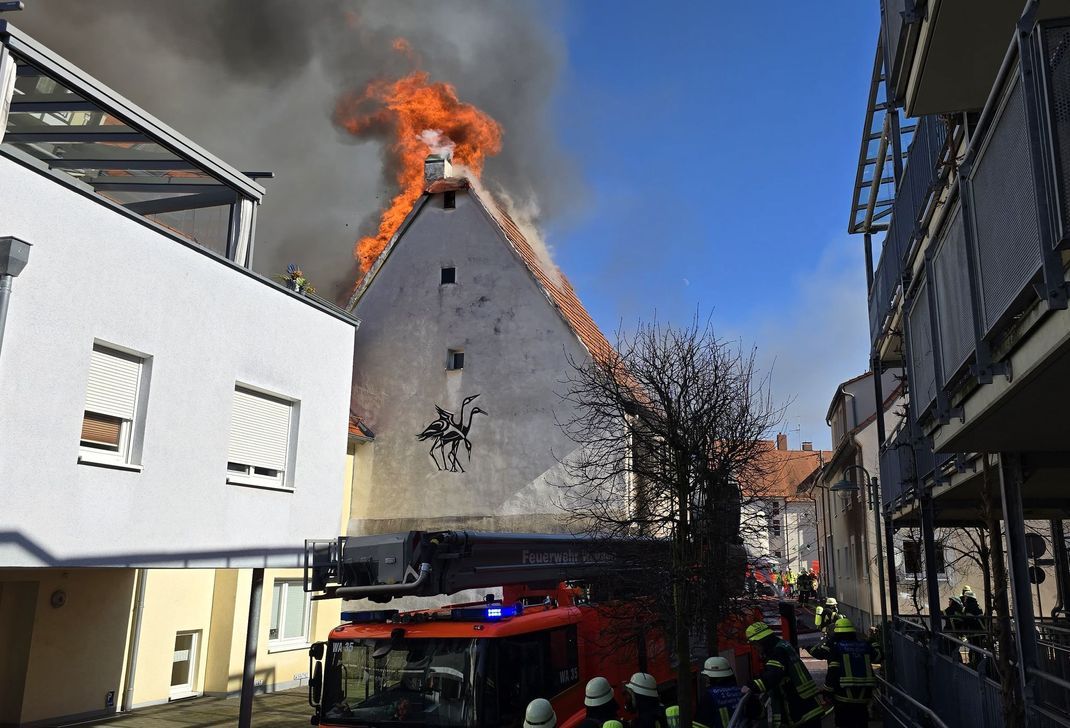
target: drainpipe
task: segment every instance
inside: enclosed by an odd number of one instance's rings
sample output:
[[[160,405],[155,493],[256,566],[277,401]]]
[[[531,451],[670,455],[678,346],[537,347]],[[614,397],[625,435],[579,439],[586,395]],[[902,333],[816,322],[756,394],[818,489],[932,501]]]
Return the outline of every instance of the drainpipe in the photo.
[[[2,350],[7,315],[12,289],[13,278],[19,275],[28,261],[31,244],[14,237],[9,236],[0,238],[0,350]]]
[[[147,569],[137,569],[134,603],[133,623],[124,682],[125,687],[121,707],[121,712],[126,712],[132,710],[132,703],[136,665],[138,658],[144,607],[147,576]]]

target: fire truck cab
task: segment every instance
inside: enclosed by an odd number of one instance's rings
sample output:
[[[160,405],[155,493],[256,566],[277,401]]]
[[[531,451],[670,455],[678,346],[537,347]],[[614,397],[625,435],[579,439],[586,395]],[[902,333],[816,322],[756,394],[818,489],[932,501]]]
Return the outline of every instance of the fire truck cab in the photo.
[[[312,724],[361,727],[427,726],[472,727],[521,726],[527,703],[540,696],[551,700],[562,728],[577,725],[584,718],[584,684],[594,676],[605,676],[616,689],[618,703],[624,704],[623,683],[636,671],[653,673],[668,696],[675,696],[674,671],[661,631],[635,624],[635,609],[627,602],[593,604],[578,582],[613,571],[612,558],[598,551],[595,542],[571,536],[458,532],[411,532],[395,535],[306,542],[306,588],[321,598],[366,598],[381,602],[404,595],[431,596],[453,594],[466,589],[503,587],[502,598],[407,612],[385,608],[342,612],[343,623],[310,649],[309,701],[315,710]]]

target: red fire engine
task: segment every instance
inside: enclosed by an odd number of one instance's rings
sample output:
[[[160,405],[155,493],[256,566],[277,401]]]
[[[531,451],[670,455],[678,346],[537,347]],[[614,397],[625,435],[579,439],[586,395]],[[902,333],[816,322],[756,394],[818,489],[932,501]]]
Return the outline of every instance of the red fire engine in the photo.
[[[305,588],[321,598],[366,599],[382,603],[401,596],[439,596],[503,586],[503,598],[434,609],[403,612],[391,608],[342,613],[343,623],[310,649],[309,701],[315,711],[313,725],[362,727],[427,726],[471,727],[520,726],[528,702],[540,696],[552,701],[561,728],[577,725],[582,719],[585,681],[600,674],[618,689],[617,700],[623,704],[622,684],[636,671],[653,673],[669,700],[675,697],[674,673],[662,633],[655,628],[639,629],[633,605],[626,600],[595,605],[580,584],[587,580],[612,578],[613,570],[625,568],[593,540],[563,535],[414,531],[409,533],[306,542]],[[737,662],[742,668],[753,659],[744,641],[726,634],[737,646]],[[617,633],[635,636],[631,648],[612,638]],[[616,631],[611,623],[622,619],[625,629]]]

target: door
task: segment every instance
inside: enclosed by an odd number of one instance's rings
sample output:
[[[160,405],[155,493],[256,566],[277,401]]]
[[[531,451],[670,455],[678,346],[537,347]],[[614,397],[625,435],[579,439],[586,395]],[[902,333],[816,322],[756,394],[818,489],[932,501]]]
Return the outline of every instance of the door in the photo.
[[[170,698],[174,699],[196,695],[195,687],[198,643],[199,632],[180,632],[176,634],[172,662],[170,693]]]

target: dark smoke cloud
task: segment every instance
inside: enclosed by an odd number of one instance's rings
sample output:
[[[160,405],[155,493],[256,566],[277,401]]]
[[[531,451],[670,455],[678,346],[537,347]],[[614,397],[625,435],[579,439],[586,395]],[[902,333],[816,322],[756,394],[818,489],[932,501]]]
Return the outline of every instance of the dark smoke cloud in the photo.
[[[275,170],[259,217],[255,269],[268,274],[281,271],[288,262],[298,262],[323,293],[343,295],[357,275],[351,249],[359,235],[374,229],[380,209],[396,190],[383,162],[381,141],[360,142],[334,128],[330,117],[339,94],[379,77],[396,77],[412,69],[412,60],[392,49],[393,38],[404,36],[433,80],[455,84],[461,98],[484,109],[501,123],[505,131],[502,155],[487,162],[485,180],[506,190],[520,205],[536,207],[544,218],[566,213],[582,191],[550,128],[548,106],[565,57],[564,41],[552,28],[562,9],[552,2],[519,3],[514,0],[468,0],[424,2],[384,0],[27,0],[27,11],[8,16],[11,21],[196,142],[244,171]]]

